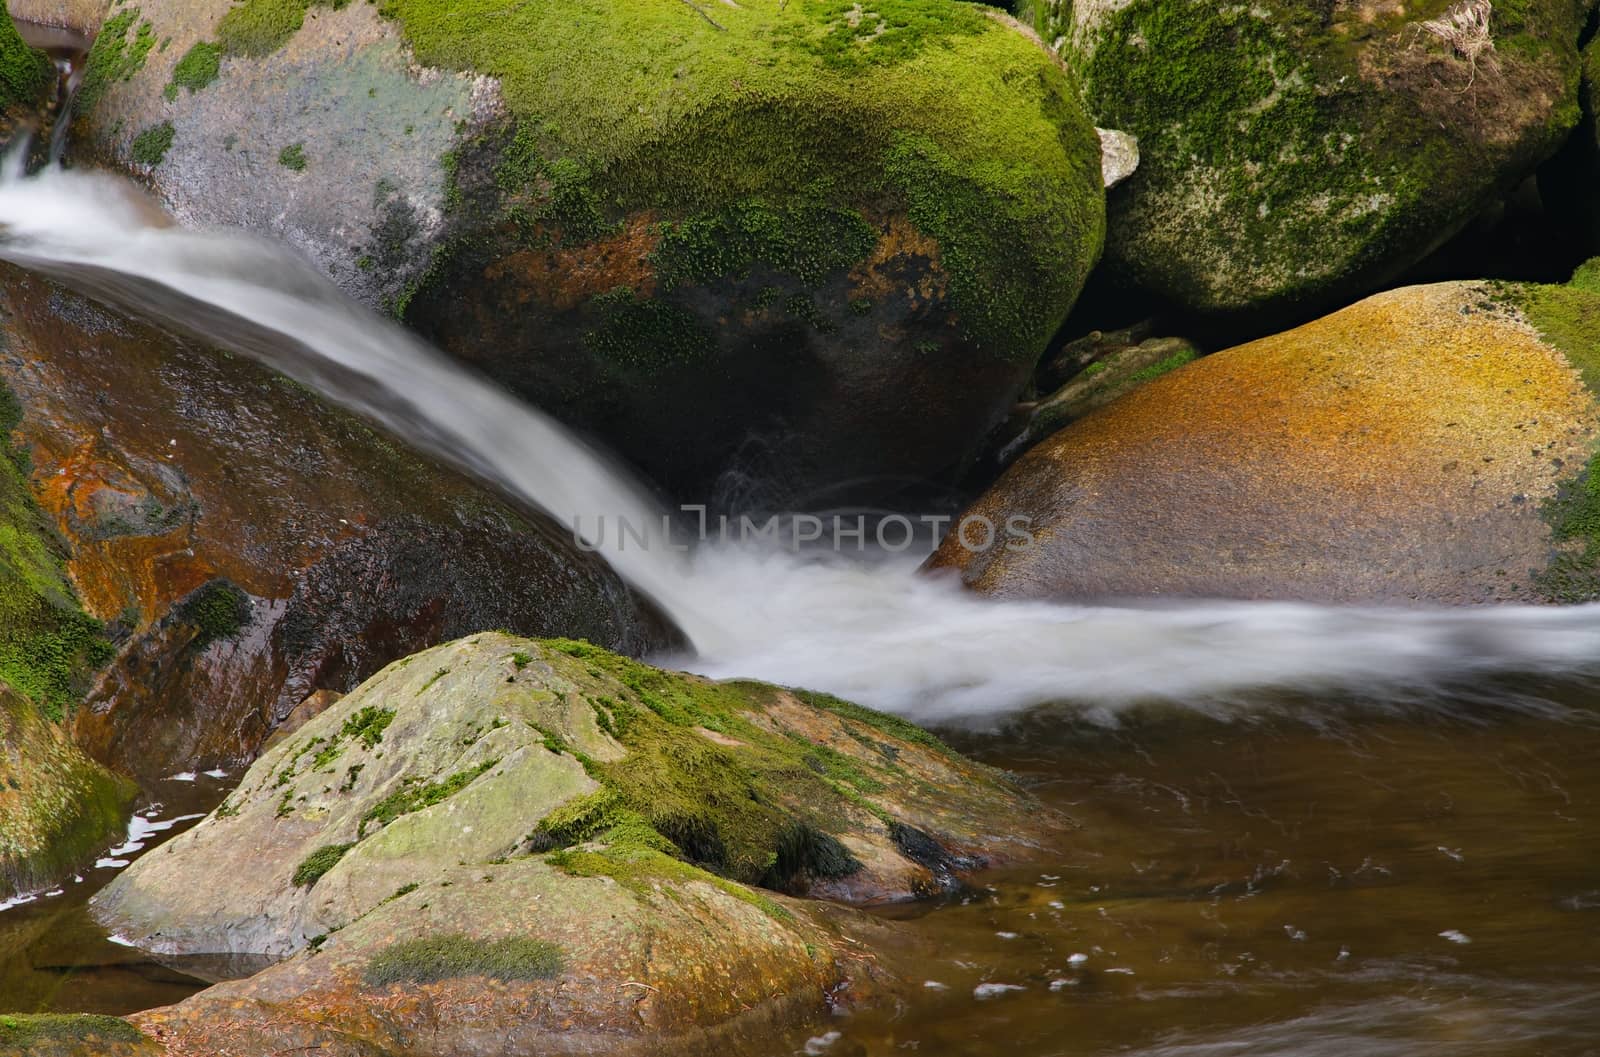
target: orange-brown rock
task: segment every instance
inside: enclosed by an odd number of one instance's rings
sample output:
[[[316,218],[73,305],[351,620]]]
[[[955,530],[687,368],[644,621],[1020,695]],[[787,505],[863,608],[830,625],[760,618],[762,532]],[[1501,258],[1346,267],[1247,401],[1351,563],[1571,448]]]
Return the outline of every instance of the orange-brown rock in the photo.
[[[1360,602],[1472,603],[1593,597],[1596,550],[1584,486],[1598,421],[1595,399],[1581,372],[1592,371],[1597,347],[1591,325],[1600,301],[1579,275],[1568,287],[1495,287],[1480,283],[1450,283],[1390,291],[1294,330],[1212,355],[1155,380],[1054,435],[1029,452],[968,512],[1004,525],[1009,518],[1026,518],[1034,541],[1026,547],[1003,536],[992,546],[969,550],[952,537],[930,561],[934,568],[957,568],[966,583],[984,592],[1016,597],[1206,596]]]

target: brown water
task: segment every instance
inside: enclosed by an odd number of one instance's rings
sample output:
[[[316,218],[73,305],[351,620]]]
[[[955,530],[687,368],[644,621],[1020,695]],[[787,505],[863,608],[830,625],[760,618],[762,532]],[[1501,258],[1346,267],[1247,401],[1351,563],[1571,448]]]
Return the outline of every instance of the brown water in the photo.
[[[927,986],[905,1007],[856,1014],[773,1043],[775,1054],[1031,1057],[1101,1054],[1219,1057],[1227,1055],[1521,1057],[1600,1054],[1600,719],[1582,709],[1560,718],[1485,713],[1479,704],[1472,718],[1349,712],[1308,721],[1315,711],[1221,721],[1171,711],[1136,715],[1114,730],[1068,721],[1037,721],[1000,735],[959,738],[961,748],[1024,776],[1044,799],[1082,823],[1076,839],[1046,866],[989,872],[961,898],[881,912],[938,938],[945,954],[926,965]],[[82,906],[104,872],[56,899],[0,913],[0,989],[7,1007],[118,1013],[176,1001],[231,967],[162,964],[105,940]],[[166,817],[213,805],[219,784],[171,787]]]
[[[1279,718],[1227,722],[1149,714],[1114,731],[1059,723],[966,742],[962,748],[1037,781],[1039,794],[1083,823],[1077,839],[1049,868],[997,871],[979,879],[981,890],[941,906],[891,911],[939,937],[946,955],[927,967],[926,999],[908,1008],[846,1017],[779,1050],[844,1055],[922,1053],[948,1057],[1136,1054],[1166,1057],[1412,1055],[1507,1057],[1600,1054],[1600,723],[1583,712],[1561,720],[1499,715],[1475,720],[1362,716],[1313,723]],[[984,984],[1017,988],[982,998]]]
[[[7,1012],[75,1012],[121,1014],[176,1002],[229,973],[229,967],[206,959],[168,959],[161,961],[109,939],[87,912],[88,899],[115,876],[120,866],[106,865],[82,869],[76,881],[68,881],[52,894],[0,911],[0,1010]],[[136,808],[140,815],[158,824],[175,823],[139,839],[143,847],[101,860],[129,863],[193,824],[218,804],[232,782],[199,774],[193,782],[164,781]]]

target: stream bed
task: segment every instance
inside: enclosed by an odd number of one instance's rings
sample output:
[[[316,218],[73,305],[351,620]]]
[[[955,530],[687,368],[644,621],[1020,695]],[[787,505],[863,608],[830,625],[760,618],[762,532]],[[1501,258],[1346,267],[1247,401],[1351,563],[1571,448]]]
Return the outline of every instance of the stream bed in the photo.
[[[887,910],[938,936],[946,956],[928,967],[922,1003],[850,1017],[774,1051],[847,1055],[917,1053],[954,1057],[1078,1055],[1362,1057],[1600,1055],[1600,717],[1578,708],[1564,714],[1374,714],[1342,704],[1334,717],[1299,701],[1293,719],[1280,713],[1222,721],[1167,711],[1138,714],[1109,730],[1063,720],[1016,727],[1005,736],[960,739],[957,747],[1036,781],[1039,795],[1083,824],[1054,867],[993,871],[976,879],[977,891],[939,905]]]

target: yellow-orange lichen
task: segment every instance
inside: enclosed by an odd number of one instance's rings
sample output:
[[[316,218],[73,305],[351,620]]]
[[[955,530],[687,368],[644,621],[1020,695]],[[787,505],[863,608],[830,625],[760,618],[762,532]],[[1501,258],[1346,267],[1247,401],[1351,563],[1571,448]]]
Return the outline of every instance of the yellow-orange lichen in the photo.
[[[1449,283],[1383,293],[1306,326],[1213,355],[1162,377],[1057,433],[1023,458],[972,511],[996,519],[1030,517],[1040,542],[1024,550],[968,554],[947,543],[935,563],[961,566],[969,582],[987,590],[1024,594],[1172,594],[1461,602],[1536,597],[1533,575],[1549,560],[1551,540],[1538,506],[1584,466],[1596,427],[1596,403],[1566,359],[1518,319],[1493,308],[1480,284]]]
[[[940,265],[939,247],[937,241],[920,231],[905,217],[894,217],[879,225],[880,237],[869,257],[852,268],[848,275],[851,297],[876,301],[899,297],[926,305],[942,302],[946,297],[948,281]]]
[[[499,285],[513,279],[518,304],[536,300],[539,304],[555,311],[570,311],[594,296],[622,287],[629,287],[640,297],[652,296],[656,286],[655,269],[650,257],[661,239],[649,214],[631,216],[617,235],[582,245],[523,250],[497,259],[484,270],[484,279]]]

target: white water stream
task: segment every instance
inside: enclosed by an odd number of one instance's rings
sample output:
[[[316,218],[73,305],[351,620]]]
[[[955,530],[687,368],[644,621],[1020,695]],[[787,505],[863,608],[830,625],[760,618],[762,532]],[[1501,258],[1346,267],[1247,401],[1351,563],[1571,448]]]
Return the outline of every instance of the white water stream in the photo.
[[[1600,606],[1424,610],[1335,608],[1296,604],[1204,603],[1117,606],[994,602],[966,593],[954,582],[915,575],[915,561],[793,554],[776,546],[708,544],[688,554],[607,534],[598,544],[616,571],[670,614],[695,644],[696,656],[671,661],[714,676],[744,676],[824,690],[924,722],[985,722],[1045,702],[1076,702],[1108,714],[1126,704],[1157,698],[1215,710],[1256,691],[1348,692],[1384,701],[1413,701],[1447,682],[1456,690],[1493,674],[1581,675],[1600,670]],[[640,526],[661,523],[654,501],[623,469],[541,413],[446,358],[391,322],[352,302],[288,248],[236,231],[193,231],[171,225],[127,183],[105,174],[52,170],[30,178],[11,170],[0,183],[0,255],[89,294],[200,334],[221,346],[261,361],[383,426],[409,443],[493,483],[568,525],[592,530],[601,515]]]

